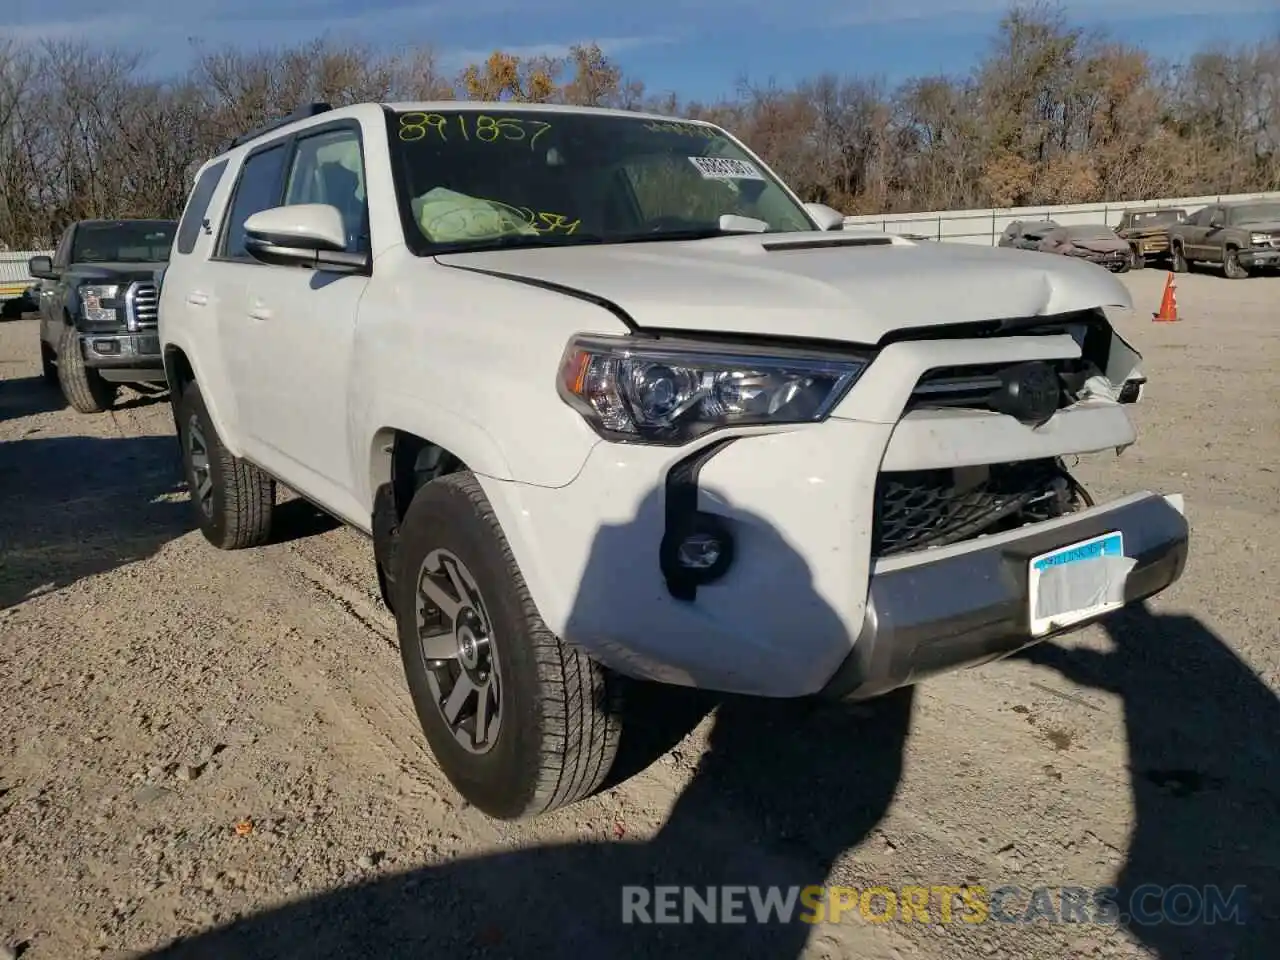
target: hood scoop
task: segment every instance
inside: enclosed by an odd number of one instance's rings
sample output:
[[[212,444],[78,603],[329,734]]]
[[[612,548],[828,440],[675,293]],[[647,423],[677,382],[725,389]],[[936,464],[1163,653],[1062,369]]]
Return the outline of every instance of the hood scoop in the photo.
[[[893,238],[887,236],[856,236],[793,240],[775,240],[763,242],[762,246],[767,251],[826,249],[840,247],[852,247],[893,245]]]

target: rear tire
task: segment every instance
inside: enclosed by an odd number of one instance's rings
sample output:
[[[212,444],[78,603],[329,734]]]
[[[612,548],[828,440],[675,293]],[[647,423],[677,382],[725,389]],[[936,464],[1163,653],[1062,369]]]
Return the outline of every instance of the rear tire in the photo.
[[[229,453],[218,436],[196,383],[192,381],[185,389],[178,406],[178,426],[183,458],[183,466],[199,528],[208,541],[220,549],[233,550],[261,545],[269,539],[276,494],[275,481],[255,466]]]
[[[74,327],[66,326],[60,339],[57,356],[56,375],[65,399],[77,411],[84,414],[100,413],[110,409],[118,393],[118,385],[104,380],[98,371],[86,366],[77,333]]]
[[[460,471],[428,482],[417,492],[401,524],[393,585],[399,640],[411,695],[430,748],[446,777],[463,798],[490,817],[506,821],[525,819],[580,801],[600,787],[616,758],[622,722],[618,680],[580,651],[563,644],[542,622],[489,502],[473,473]]]
[[[1140,254],[1136,248],[1132,248],[1130,256],[1130,267],[1135,270],[1143,269],[1146,265],[1146,261],[1144,256]]]
[[[1171,271],[1175,273],[1184,273],[1188,272],[1188,262],[1185,257],[1181,244],[1176,244],[1171,247],[1170,256],[1170,263]]]

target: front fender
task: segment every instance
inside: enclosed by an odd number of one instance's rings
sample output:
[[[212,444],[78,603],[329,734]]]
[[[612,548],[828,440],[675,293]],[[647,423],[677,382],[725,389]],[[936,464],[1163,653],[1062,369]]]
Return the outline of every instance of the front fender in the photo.
[[[353,431],[354,436],[367,438],[356,454],[367,466],[355,474],[363,477],[361,500],[372,508],[374,493],[378,485],[387,479],[384,468],[392,435],[397,431],[412,434],[446,449],[460,459],[474,474],[499,480],[512,480],[511,466],[494,437],[476,421],[459,412],[436,405],[424,405],[420,398],[380,390],[370,401],[370,406],[364,413],[368,427]]]

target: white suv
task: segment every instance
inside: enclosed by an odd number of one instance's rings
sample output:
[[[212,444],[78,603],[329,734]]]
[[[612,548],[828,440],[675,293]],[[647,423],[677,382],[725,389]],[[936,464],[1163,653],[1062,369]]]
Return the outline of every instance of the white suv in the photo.
[[[719,127],[634,113],[549,106],[445,102],[312,107],[239,141],[199,171],[163,283],[159,330],[192,501],[204,536],[224,550],[252,546],[268,538],[276,479],[372,538],[384,599],[395,614],[411,694],[431,748],[452,784],[494,818],[526,817],[583,798],[603,781],[618,744],[622,676],[772,698],[874,696],[941,671],[991,660],[1164,589],[1182,575],[1189,537],[1180,497],[1142,492],[1097,505],[1064,468],[1064,455],[1126,447],[1136,439],[1125,405],[1141,396],[1140,357],[1111,329],[1102,307],[1130,305],[1127,291],[1101,267],[1063,257],[911,240],[844,228],[840,213],[801,201],[757,156]]]

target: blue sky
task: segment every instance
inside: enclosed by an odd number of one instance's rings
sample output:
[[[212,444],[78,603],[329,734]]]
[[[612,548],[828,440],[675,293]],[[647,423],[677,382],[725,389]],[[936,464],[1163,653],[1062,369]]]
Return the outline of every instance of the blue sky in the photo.
[[[578,0],[165,0],[4,0],[0,32],[22,41],[40,37],[80,38],[150,51],[149,71],[163,73],[181,69],[192,58],[191,40],[248,47],[295,42],[321,35],[360,39],[389,50],[408,44],[431,45],[449,73],[498,47],[513,52],[561,52],[571,43],[594,40],[653,91],[675,90],[685,96],[705,99],[732,92],[737,77],[784,83],[825,71],[880,76],[892,81],[916,74],[966,72],[986,48],[1006,0],[860,0],[652,0],[614,4]],[[1206,41],[1237,43],[1280,34],[1280,0],[1161,0],[1152,4],[1108,0],[1063,0],[1058,4],[1077,25],[1103,27],[1120,39],[1140,43],[1159,56],[1179,57]]]

